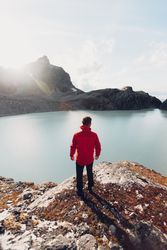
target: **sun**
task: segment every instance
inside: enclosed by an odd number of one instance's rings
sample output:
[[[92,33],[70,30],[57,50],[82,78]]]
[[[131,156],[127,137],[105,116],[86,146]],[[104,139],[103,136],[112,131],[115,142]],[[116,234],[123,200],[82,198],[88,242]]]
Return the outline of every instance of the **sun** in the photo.
[[[8,19],[3,18],[3,22],[0,22],[1,37],[0,46],[0,65],[1,67],[20,68],[26,64],[27,62],[31,61],[32,47],[32,37],[28,29],[20,23],[20,24],[14,20],[10,19],[6,20]]]

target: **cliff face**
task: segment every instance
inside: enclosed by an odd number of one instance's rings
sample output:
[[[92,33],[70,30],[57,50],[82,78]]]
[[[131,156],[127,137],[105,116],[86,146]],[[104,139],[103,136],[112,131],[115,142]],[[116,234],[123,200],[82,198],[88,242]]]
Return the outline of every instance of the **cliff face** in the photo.
[[[148,108],[159,108],[161,104],[161,101],[154,97],[153,97],[146,93],[141,91],[136,92],[130,87],[126,87],[122,90],[116,89],[104,89],[92,91],[86,93],[74,86],[71,81],[69,74],[63,70],[63,68],[50,64],[49,59],[45,56],[40,58],[36,61],[27,65],[20,71],[16,71],[0,68],[0,115],[6,115],[49,111],[62,110],[81,110],[85,109],[90,110],[130,110]]]
[[[160,108],[163,110],[167,110],[167,99],[161,104]]]
[[[19,182],[15,182],[11,179],[0,178],[0,194],[1,198],[0,203],[0,240],[2,249],[37,249],[131,249],[167,249],[167,178],[136,163],[124,161],[117,163],[101,163],[94,167],[95,177],[95,183],[94,192],[90,194],[87,190],[85,184],[85,198],[81,200],[76,194],[75,187],[75,178],[73,177],[60,184],[50,183],[41,184],[37,185],[33,183]],[[83,180],[86,184],[86,175]]]

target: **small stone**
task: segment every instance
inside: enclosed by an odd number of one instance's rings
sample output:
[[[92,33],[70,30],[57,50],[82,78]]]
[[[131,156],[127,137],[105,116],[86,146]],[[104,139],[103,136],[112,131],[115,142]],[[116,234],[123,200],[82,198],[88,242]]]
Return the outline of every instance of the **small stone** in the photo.
[[[139,192],[139,191],[137,190],[135,191],[138,196]]]
[[[144,211],[142,205],[140,204],[134,207],[135,209],[136,210],[137,210],[141,213]]]
[[[31,199],[33,195],[31,194],[33,193],[27,193],[23,195],[23,200]]]
[[[11,212],[15,215],[20,215],[20,208],[16,208]]]
[[[12,204],[13,202],[10,200],[9,200],[5,203],[8,205]]]
[[[14,179],[12,178],[6,178],[5,181],[9,183],[14,182]]]
[[[66,237],[61,234],[56,237],[57,238],[52,239],[45,243],[44,247],[41,249],[53,250],[57,250],[64,249],[68,250],[72,249],[76,249],[76,247],[74,243]]]
[[[78,241],[77,244],[78,242],[77,246],[78,244],[78,249],[83,250],[91,250],[89,249],[93,250],[97,249],[97,244],[96,240],[94,236],[90,234],[86,234],[82,236],[81,236]]]
[[[123,250],[122,246],[118,245],[117,243],[113,243],[111,240],[108,245],[110,250]]]
[[[20,181],[16,182],[16,185],[19,186],[23,186],[25,184],[23,183],[25,182]]]
[[[130,213],[125,209],[124,212],[126,214]]]
[[[88,214],[83,213],[82,216],[82,218],[87,219],[88,218]]]
[[[103,242],[107,242],[108,240],[106,236],[104,234],[103,236]]]
[[[136,197],[138,198],[136,199],[142,199],[143,197],[143,195],[142,194],[138,194]]]
[[[114,235],[116,232],[116,227],[114,225],[110,225],[109,228],[109,232]]]
[[[0,234],[4,234],[5,232],[5,227],[4,226],[0,224]]]
[[[48,200],[50,200],[54,197],[50,196],[49,195]]]
[[[82,201],[80,201],[80,205],[83,206],[84,202]]]

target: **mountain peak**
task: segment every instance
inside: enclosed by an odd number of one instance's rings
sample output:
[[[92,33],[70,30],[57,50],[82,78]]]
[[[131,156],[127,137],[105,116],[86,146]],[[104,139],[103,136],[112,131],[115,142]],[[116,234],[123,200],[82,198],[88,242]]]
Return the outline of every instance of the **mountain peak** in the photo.
[[[133,92],[133,88],[130,86],[125,86],[121,89],[124,91],[128,91]]]
[[[37,59],[37,62],[44,65],[50,65],[50,62],[47,56],[45,55]]]

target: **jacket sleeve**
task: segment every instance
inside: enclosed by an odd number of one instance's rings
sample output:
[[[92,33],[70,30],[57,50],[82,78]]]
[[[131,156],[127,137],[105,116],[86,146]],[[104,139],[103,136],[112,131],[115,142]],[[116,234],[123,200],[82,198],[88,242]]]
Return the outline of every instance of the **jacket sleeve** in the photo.
[[[100,155],[101,151],[101,144],[97,135],[96,134],[95,148],[95,155],[98,157]]]
[[[72,143],[70,147],[70,157],[73,157],[76,151],[76,144],[77,146],[76,139],[76,135],[74,135],[72,141]]]

